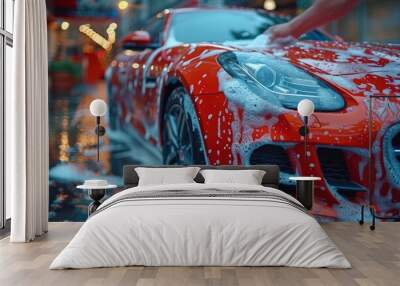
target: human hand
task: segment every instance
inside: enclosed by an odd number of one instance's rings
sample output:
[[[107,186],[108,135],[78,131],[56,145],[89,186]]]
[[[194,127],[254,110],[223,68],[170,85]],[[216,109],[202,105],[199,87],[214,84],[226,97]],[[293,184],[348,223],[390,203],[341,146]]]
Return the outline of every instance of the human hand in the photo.
[[[293,34],[295,34],[290,24],[291,23],[282,23],[284,24],[280,24],[272,26],[263,33],[270,36],[269,37],[269,38],[271,42],[272,42],[278,39],[282,39],[284,38],[291,37],[298,38]]]

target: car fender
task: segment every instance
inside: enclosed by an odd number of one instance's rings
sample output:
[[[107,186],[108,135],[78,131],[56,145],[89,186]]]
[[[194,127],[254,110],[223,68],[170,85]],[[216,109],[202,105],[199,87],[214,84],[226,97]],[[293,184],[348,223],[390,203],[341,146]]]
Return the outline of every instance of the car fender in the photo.
[[[232,133],[230,124],[233,116],[228,109],[228,102],[223,93],[221,93],[218,78],[218,74],[221,68],[217,61],[217,56],[227,49],[219,49],[211,50],[211,48],[202,46],[193,51],[193,47],[188,46],[185,54],[168,70],[166,78],[162,81],[163,85],[162,91],[159,95],[159,130],[161,139],[162,129],[163,107],[166,99],[171,92],[178,86],[183,86],[191,98],[195,111],[194,117],[198,122],[202,136],[204,145],[210,164],[231,164],[233,160],[230,146],[232,141]],[[184,56],[189,54],[191,56]]]

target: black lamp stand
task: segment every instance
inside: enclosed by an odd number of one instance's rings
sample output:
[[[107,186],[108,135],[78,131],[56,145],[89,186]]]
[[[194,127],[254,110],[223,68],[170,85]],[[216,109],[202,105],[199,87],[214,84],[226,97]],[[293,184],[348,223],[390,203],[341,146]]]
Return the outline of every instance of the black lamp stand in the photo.
[[[299,128],[299,134],[304,137],[304,159],[307,160],[307,138],[309,133],[308,124],[308,116],[304,116],[304,124],[303,126]]]
[[[96,127],[95,132],[97,136],[97,162],[99,162],[100,144],[100,137],[104,135],[106,133],[106,129],[101,125],[101,121],[100,116],[96,116]]]

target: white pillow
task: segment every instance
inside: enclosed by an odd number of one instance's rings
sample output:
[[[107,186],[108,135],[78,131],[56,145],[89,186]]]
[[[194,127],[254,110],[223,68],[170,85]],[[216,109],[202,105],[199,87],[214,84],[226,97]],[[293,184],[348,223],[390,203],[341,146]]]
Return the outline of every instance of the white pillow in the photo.
[[[257,185],[261,185],[264,176],[266,172],[261,170],[225,170],[207,169],[205,170],[201,170],[200,172],[204,178],[206,183],[225,183],[242,184]]]
[[[134,169],[138,175],[139,179],[138,186],[155,185],[175,184],[194,183],[194,179],[201,168],[197,167],[188,167],[166,168],[154,168],[138,167]]]

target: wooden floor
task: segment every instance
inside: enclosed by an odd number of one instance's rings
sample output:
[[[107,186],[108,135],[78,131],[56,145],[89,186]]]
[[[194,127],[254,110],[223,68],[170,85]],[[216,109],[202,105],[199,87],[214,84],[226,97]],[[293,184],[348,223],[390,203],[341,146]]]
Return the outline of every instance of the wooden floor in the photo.
[[[48,270],[48,266],[81,226],[81,223],[50,223],[48,234],[32,243],[26,244],[10,244],[7,238],[0,241],[0,286],[7,286],[27,285],[31,286],[58,285],[78,286],[97,285],[138,285],[142,286],[163,285],[171,286],[188,285],[225,285],[229,286],[242,285],[250,286],[273,285],[378,285],[386,286],[395,285],[400,285],[400,223],[379,223],[375,232],[370,232],[367,225],[361,226],[355,223],[331,223],[322,225],[332,239],[345,254],[352,264],[353,268],[348,270],[330,269],[310,269],[279,267],[134,267],[79,270]]]

